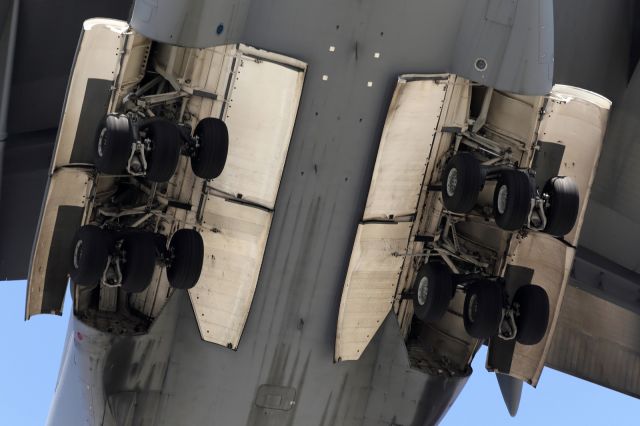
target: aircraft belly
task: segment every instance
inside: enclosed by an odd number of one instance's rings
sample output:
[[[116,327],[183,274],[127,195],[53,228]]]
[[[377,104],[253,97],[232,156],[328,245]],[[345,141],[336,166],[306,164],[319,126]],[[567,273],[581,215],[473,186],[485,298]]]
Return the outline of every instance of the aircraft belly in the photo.
[[[467,379],[435,377],[407,368],[397,333],[387,320],[359,361],[333,364],[335,330],[341,291],[358,222],[361,217],[389,99],[397,76],[404,72],[442,72],[448,69],[466,1],[441,1],[390,2],[392,9],[378,9],[375,2],[302,2],[291,0],[284,10],[273,7],[275,2],[256,1],[246,17],[243,8],[235,18],[247,22],[243,27],[245,41],[307,61],[310,67],[277,201],[263,267],[241,345],[236,352],[202,341],[185,292],[177,292],[169,304],[178,308],[164,310],[149,336],[118,339],[96,332],[96,345],[89,351],[79,347],[84,338],[79,320],[72,321],[49,424],[253,424],[432,424],[441,419]],[[626,86],[627,56],[618,54],[628,37],[630,1],[605,2],[584,7],[576,0],[556,0],[559,41],[556,63],[557,80],[586,87],[616,98]],[[494,24],[509,25],[512,12],[504,13],[489,6],[487,17]],[[3,184],[16,181],[16,187],[25,188],[25,177],[9,179],[4,175]],[[4,205],[25,210],[25,202],[8,203],[5,189]],[[2,268],[4,274],[15,256],[3,255]],[[193,38],[197,27],[183,25]],[[597,16],[599,25],[590,23]],[[557,336],[563,337],[560,325]]]
[[[391,10],[376,7],[374,2],[310,2],[303,7],[290,3],[288,12],[273,7],[273,2],[255,2],[246,19],[245,39],[261,47],[306,61],[309,67],[275,207],[260,276],[242,338],[242,344],[234,351],[202,341],[187,295],[176,291],[170,303],[178,303],[172,334],[162,342],[169,345],[161,388],[144,381],[135,369],[145,365],[144,347],[134,347],[134,358],[122,358],[122,366],[130,368],[123,381],[114,381],[113,394],[134,391],[162,392],[162,398],[147,396],[148,409],[157,413],[154,421],[161,425],[189,424],[252,425],[285,424],[432,424],[441,418],[468,378],[435,377],[410,368],[396,319],[389,316],[358,361],[333,364],[333,354],[340,296],[359,219],[362,215],[391,93],[400,74],[407,72],[429,73],[447,71],[457,34],[457,29],[466,1],[415,2],[417,9],[396,6]],[[420,29],[417,33],[398,31],[398,21],[406,28]],[[130,351],[130,347],[113,345],[111,351]],[[129,395],[119,398],[119,405],[126,405]],[[165,349],[156,351],[151,360],[163,355]],[[161,313],[158,321],[169,314]]]
[[[178,423],[184,413],[190,413],[195,423],[264,425],[269,424],[361,424],[367,418],[399,424],[412,424],[421,410],[435,410],[429,413],[436,418],[450,401],[453,391],[430,396],[427,406],[420,406],[430,375],[409,370],[407,360],[400,367],[382,358],[380,343],[396,334],[382,329],[358,362],[333,364],[335,328],[342,287],[358,222],[362,214],[389,100],[398,76],[405,71],[432,72],[442,71],[448,60],[446,24],[457,20],[460,2],[440,8],[432,8],[416,24],[441,42],[425,43],[422,38],[404,46],[379,10],[368,25],[359,23],[360,8],[343,3],[336,9],[321,3],[309,3],[308,8],[294,7],[291,12],[279,14],[262,5],[247,20],[247,38],[262,47],[301,59],[310,64],[278,196],[260,277],[241,343],[235,353],[200,341],[191,313],[180,317],[166,387],[172,394],[162,415],[166,425]],[[262,384],[296,389],[295,407],[285,412],[257,407],[255,403],[257,390]],[[389,394],[386,404],[378,404],[385,389],[381,374],[400,383]],[[258,23],[257,19],[270,22],[270,28],[288,28],[287,32],[273,31]],[[392,354],[404,347],[398,331]],[[463,380],[449,381],[449,389],[456,389]],[[431,398],[447,400],[439,407],[431,402]],[[408,11],[398,10],[398,14],[411,19]],[[381,373],[376,373],[376,362],[381,362]],[[343,15],[344,7],[352,9]],[[335,20],[325,19],[329,13]]]
[[[236,352],[202,341],[188,301],[183,297],[163,388],[165,393],[158,424],[219,424],[223,425],[268,424],[270,415],[255,408],[256,393],[262,384],[296,389],[296,405],[284,415],[272,414],[286,423],[304,425],[311,421],[323,424],[362,424],[365,418],[395,424],[423,423],[439,417],[466,380],[435,378],[409,369],[407,359],[399,363],[383,356],[405,349],[399,331],[382,329],[357,363],[333,364],[336,322],[341,292],[358,221],[362,214],[389,100],[398,76],[404,72],[439,72],[447,66],[455,33],[446,29],[457,23],[464,2],[458,1],[443,6],[425,5],[423,14],[401,9],[393,11],[416,28],[424,28],[424,34],[408,39],[400,37],[381,9],[376,10],[368,24],[360,24],[361,7],[346,6],[334,9],[318,2],[307,8],[293,8],[306,16],[280,15],[260,5],[248,19],[248,39],[256,40],[259,46],[305,60],[310,64],[274,212],[259,281],[240,345]],[[388,381],[396,382],[385,403],[380,405]],[[293,33],[268,30],[284,26],[301,37],[289,37]],[[271,26],[253,25],[260,14]],[[393,346],[381,350],[381,343],[393,337]],[[316,28],[300,28],[303,22],[309,23]],[[427,392],[431,383],[439,390]]]
[[[205,342],[200,338],[189,301],[184,292],[176,292],[146,335],[120,337],[93,329],[75,318],[71,318],[60,375],[48,424],[53,425],[81,424],[110,426],[193,425],[205,424],[218,425],[359,425],[363,424],[430,425],[438,422],[466,383],[471,371],[461,377],[433,376],[410,368],[397,321],[390,315],[359,361],[333,364],[328,342],[316,346],[315,351],[304,348],[302,342],[309,341],[302,326],[297,338],[270,351],[248,345],[240,347],[236,352]],[[262,357],[274,359],[274,363],[267,369],[260,361]]]
[[[463,377],[434,376],[409,368],[409,362],[397,322],[393,316],[389,316],[359,361],[332,363],[330,341],[316,341],[313,350],[309,347],[315,339],[307,335],[306,323],[290,335],[291,339],[272,348],[249,344],[241,345],[236,353],[200,340],[188,300],[178,293],[178,300],[172,300],[179,308],[167,371],[163,384],[163,396],[157,425],[189,424],[252,425],[359,425],[363,424],[430,425],[438,421],[466,382],[468,375]]]
[[[148,334],[133,336],[120,336],[95,330],[76,317],[71,317],[60,372],[47,425],[72,425],[133,426],[156,425],[161,414],[161,402],[166,398],[164,384],[170,361],[170,356],[179,304],[167,303],[160,320],[155,322]]]

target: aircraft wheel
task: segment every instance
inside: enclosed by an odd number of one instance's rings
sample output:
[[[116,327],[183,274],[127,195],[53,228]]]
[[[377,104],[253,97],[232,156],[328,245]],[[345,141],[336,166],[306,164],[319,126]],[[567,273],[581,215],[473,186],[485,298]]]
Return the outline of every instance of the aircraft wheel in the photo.
[[[172,259],[166,270],[167,277],[172,287],[180,289],[189,289],[194,287],[198,281],[202,269],[204,254],[204,247],[202,237],[196,230],[188,229],[181,229],[173,234],[169,246],[169,250],[172,256]]]
[[[150,232],[130,232],[123,236],[121,249],[123,260],[121,264],[122,280],[122,289],[130,293],[137,293],[143,291],[149,286],[155,270],[158,249],[156,235]]]
[[[497,182],[494,194],[493,205],[493,210],[496,223],[500,228],[509,231],[515,231],[520,229],[526,224],[531,207],[531,201],[533,197],[532,189],[528,175],[518,170],[506,170],[501,173]]]
[[[108,233],[97,226],[93,225],[87,225],[81,227],[76,233],[72,244],[71,263],[69,273],[71,280],[76,284],[82,286],[93,286],[99,283],[106,268],[108,260],[110,239]]]
[[[128,160],[131,153],[133,139],[131,133],[128,116],[109,114],[103,119],[97,129],[95,153],[95,164],[97,171],[104,174],[115,175],[125,174]]]
[[[479,161],[470,153],[460,152],[453,156],[446,164],[442,177],[442,192],[443,202],[446,209],[452,212],[459,213],[468,213],[474,207],[477,202],[480,191],[484,183],[484,179]]]
[[[439,263],[426,263],[419,269],[414,282],[413,291],[413,300],[414,312],[415,316],[424,322],[430,322],[437,321],[442,318],[447,309],[455,290],[452,280],[452,274],[448,267]]]
[[[149,122],[143,129],[145,132],[145,139],[149,138],[151,150],[145,152],[145,156],[147,161],[147,168],[146,175],[147,179],[153,182],[161,183],[169,181],[175,172],[180,158],[182,137],[179,129],[174,123],[161,119]]]
[[[207,180],[216,178],[222,173],[227,159],[229,138],[227,126],[222,120],[215,118],[205,118],[199,122],[193,134],[198,138],[199,145],[191,159],[191,166],[195,175],[199,177]]]
[[[549,195],[548,206],[545,210],[545,214],[547,218],[547,223],[544,232],[558,237],[563,236],[570,232],[575,225],[578,214],[580,201],[578,188],[574,180],[569,177],[554,177],[548,181],[542,193]]]
[[[502,315],[503,299],[502,288],[494,282],[481,280],[472,283],[467,287],[463,313],[463,320],[466,331],[470,336],[481,339],[486,339],[498,334]]]
[[[516,339],[520,344],[527,345],[534,345],[540,342],[545,335],[549,320],[549,301],[547,293],[542,287],[535,285],[526,285],[518,289],[514,297],[512,305],[516,310],[516,314],[515,318],[517,329]]]

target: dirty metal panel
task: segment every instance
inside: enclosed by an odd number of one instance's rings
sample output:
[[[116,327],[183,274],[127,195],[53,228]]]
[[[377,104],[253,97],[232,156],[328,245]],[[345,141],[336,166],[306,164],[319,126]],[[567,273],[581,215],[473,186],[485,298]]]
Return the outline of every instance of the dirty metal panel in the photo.
[[[551,345],[546,362],[548,366],[576,377],[579,377],[640,399],[640,319],[637,314],[572,286],[568,285],[557,324],[556,332]]]
[[[157,425],[160,416],[159,412],[164,396],[161,391],[137,390],[135,391],[122,391],[106,396],[106,407],[118,426],[150,426]],[[105,421],[104,424],[111,424]]]
[[[239,341],[248,316],[259,275],[273,213],[236,203],[213,196],[208,196],[202,226],[202,233],[204,244],[204,262],[199,281],[189,293],[201,335],[204,340],[234,349],[238,347]]]
[[[81,222],[86,199],[91,187],[89,174],[85,170],[73,169],[59,169],[50,179],[48,192],[40,221],[35,244],[32,255],[28,281],[26,312],[27,319],[34,315],[44,313],[61,313],[64,291],[60,292],[59,288],[66,288],[67,279],[66,268],[60,269],[59,265],[65,265],[70,253],[69,245],[75,233]],[[45,306],[44,302],[47,298],[50,291],[62,294],[62,297],[56,297],[57,303],[48,303],[49,307]]]
[[[404,258],[397,254],[406,252],[412,223],[405,222],[394,224],[380,224],[372,223],[359,225],[343,290],[338,319],[335,352],[335,359],[339,361],[358,360],[392,307]]]
[[[226,93],[219,93],[225,96],[223,119],[227,125],[229,133],[229,149],[226,165],[222,174],[212,182],[212,186],[219,191],[235,195],[241,194],[242,198],[269,208],[273,209],[293,130],[304,80],[306,65],[301,62],[244,46],[234,55],[232,75],[228,78]],[[220,70],[212,67],[209,71],[215,79]]]
[[[525,149],[531,144],[538,119],[538,115],[534,112],[537,102],[537,97],[516,96],[502,92],[494,91],[488,113],[486,126],[501,135],[517,140],[522,144],[522,148]]]
[[[538,344],[529,346],[516,343],[509,371],[499,371],[536,386],[543,368],[547,353],[552,340],[575,253],[575,249],[557,239],[542,233],[530,233],[525,237],[516,239],[510,251],[507,264],[533,269],[532,283],[544,288],[548,295],[550,307],[550,317],[545,337]],[[488,365],[488,370],[498,370],[497,366]]]
[[[288,387],[264,384],[259,387],[257,393],[255,403],[257,406],[267,410],[273,410],[288,411],[294,408],[296,397],[296,389],[292,387]]]
[[[510,0],[490,0],[487,7],[486,19],[492,22],[508,26],[512,25],[517,6],[517,2]]]
[[[429,156],[437,131],[448,85],[448,75],[442,75],[442,79],[418,79],[410,81],[399,79],[388,113],[379,148],[364,215],[364,220],[381,219],[415,215]]]
[[[576,225],[572,231],[563,238],[574,247],[578,244],[579,236],[585,213],[607,125],[611,102],[599,95],[585,90],[559,85],[555,85],[546,108],[546,112],[540,125],[539,134],[540,140],[561,144],[565,147],[564,155],[559,172],[559,176],[571,176],[576,182],[579,190],[580,200],[580,207]]]

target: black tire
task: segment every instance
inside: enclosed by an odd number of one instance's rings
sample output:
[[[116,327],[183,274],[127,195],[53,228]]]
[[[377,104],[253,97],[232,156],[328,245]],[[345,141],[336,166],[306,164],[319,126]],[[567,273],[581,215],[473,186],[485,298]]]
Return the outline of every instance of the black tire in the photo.
[[[470,212],[477,202],[479,194],[484,184],[484,178],[479,161],[470,153],[460,152],[455,155],[447,162],[442,175],[442,191],[443,203],[446,209],[452,212],[459,213],[466,213]]]
[[[200,121],[196,127],[194,134],[198,139],[199,146],[191,159],[191,166],[195,175],[199,177],[207,180],[216,178],[222,173],[227,159],[229,139],[227,126],[222,120],[209,117]]]
[[[155,235],[150,232],[132,232],[124,235],[122,239],[123,241],[121,248],[124,255],[124,261],[121,265],[122,279],[122,289],[130,293],[138,293],[144,291],[149,285],[153,276],[156,265],[157,253],[157,240]]]
[[[439,263],[426,263],[419,269],[414,282],[413,291],[413,299],[414,313],[416,317],[424,322],[432,322],[440,320],[444,315],[446,311],[454,293],[454,287],[452,279],[452,274],[447,266]]]
[[[161,183],[169,181],[176,171],[180,156],[181,150],[181,142],[182,138],[178,126],[171,122],[163,119],[158,119],[150,122],[143,127],[145,133],[145,137],[151,139],[151,150],[145,153],[147,164],[146,178],[153,182]]]
[[[482,280],[474,282],[467,287],[463,313],[463,320],[465,329],[470,336],[481,339],[487,339],[498,334],[500,323],[502,318],[503,298],[502,288],[496,283]]]
[[[574,180],[569,177],[554,177],[548,181],[542,193],[549,195],[548,206],[545,210],[545,214],[547,218],[547,223],[544,232],[557,237],[563,236],[570,232],[575,225],[579,211],[580,200],[578,187]]]
[[[70,258],[69,274],[72,281],[76,284],[82,286],[95,286],[99,283],[106,268],[108,260],[110,245],[110,239],[108,233],[95,225],[87,225],[81,227],[76,233],[71,246],[72,250]]]
[[[166,270],[168,280],[172,287],[179,289],[189,289],[194,287],[198,281],[201,273],[204,255],[204,247],[202,237],[197,231],[190,229],[180,229],[173,234],[169,246],[169,250],[172,255],[172,260]]]
[[[520,344],[527,345],[534,345],[540,342],[544,336],[548,327],[549,317],[549,299],[547,293],[542,287],[535,285],[525,285],[517,290],[513,300],[512,305],[517,308],[517,313],[515,318],[517,329],[516,339]]]
[[[126,174],[126,169],[129,157],[131,153],[132,145],[133,140],[128,117],[121,115],[107,115],[100,123],[97,129],[95,144],[95,165],[98,172],[103,174],[116,175]]]
[[[533,197],[533,189],[528,175],[518,170],[506,170],[501,173],[498,179],[494,194],[493,203],[493,207],[494,217],[497,225],[501,228],[508,231],[515,231],[521,229],[527,222],[531,207],[531,201]]]

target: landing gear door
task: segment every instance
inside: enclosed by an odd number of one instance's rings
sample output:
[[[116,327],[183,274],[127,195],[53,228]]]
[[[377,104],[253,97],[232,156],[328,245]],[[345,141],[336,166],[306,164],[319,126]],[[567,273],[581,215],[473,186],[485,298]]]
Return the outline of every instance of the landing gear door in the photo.
[[[392,308],[396,292],[396,288],[405,258],[398,255],[407,248],[412,222],[394,223],[371,223],[359,225],[343,290],[337,327],[335,354],[335,361],[358,360],[380,327]]]
[[[194,82],[201,86],[202,92],[225,94],[224,102],[201,96],[193,96],[188,106],[190,112],[198,121],[210,117],[222,117],[228,128],[229,144],[225,167],[220,176],[207,183],[207,195],[202,204],[200,229],[204,242],[205,258],[199,283],[189,293],[202,339],[231,349],[237,349],[249,314],[259,277],[285,163],[295,123],[307,66],[298,60],[244,45],[230,46],[200,50],[195,60],[200,73],[194,73]],[[194,190],[191,201],[192,205],[199,205],[201,194]]]
[[[58,169],[50,178],[47,195],[42,213],[32,256],[28,280],[27,300],[25,317],[28,319],[35,314],[54,314],[61,315],[63,302],[68,279],[67,273],[70,259],[73,248],[71,247],[75,233],[81,224],[84,212],[84,208],[92,187],[90,174],[87,170],[72,168]]]
[[[575,255],[575,250],[556,238],[542,233],[531,233],[524,237],[518,237],[514,239],[508,256],[506,277],[508,281],[507,288],[510,298],[521,285],[530,284],[527,280],[531,277],[530,283],[540,286],[546,291],[549,299],[549,318],[546,332],[542,340],[534,345],[521,345],[514,340],[506,341],[499,338],[492,338],[489,344],[489,354],[487,360],[487,370],[502,373],[524,381],[535,387],[539,380],[554,333],[564,294]],[[518,272],[530,270],[532,274]]]
[[[390,105],[381,140],[363,217],[357,232],[343,289],[336,334],[335,361],[358,360],[396,302],[400,303],[406,276],[402,275],[404,265],[412,262],[415,256],[421,256],[422,243],[414,241],[419,221],[415,220],[423,211],[417,207],[423,203],[425,181],[429,181],[436,164],[436,154],[440,146],[441,130],[451,103],[455,106],[466,105],[469,86],[464,84],[456,85],[456,77],[448,74],[433,75],[404,75],[400,77]],[[462,114],[451,113],[450,125],[464,126]],[[406,316],[406,304],[400,318]],[[466,112],[468,108],[453,110]]]
[[[558,176],[568,176],[574,180],[578,188],[580,203],[576,223],[573,229],[563,237],[565,241],[576,248],[578,241],[587,206],[607,124],[611,102],[600,96],[590,92],[561,85],[557,85],[550,96],[540,125],[539,136],[548,145],[555,145],[557,149],[562,149],[562,160],[559,165]]]

